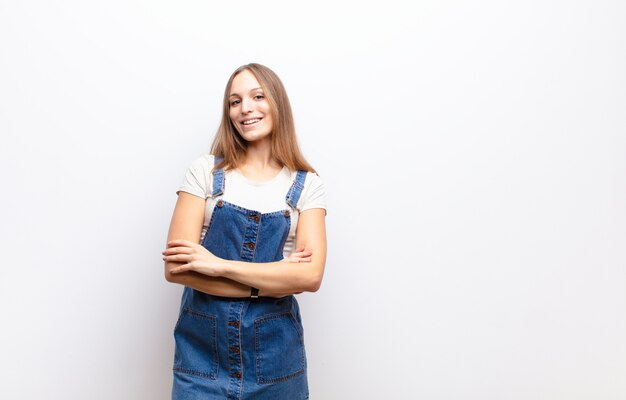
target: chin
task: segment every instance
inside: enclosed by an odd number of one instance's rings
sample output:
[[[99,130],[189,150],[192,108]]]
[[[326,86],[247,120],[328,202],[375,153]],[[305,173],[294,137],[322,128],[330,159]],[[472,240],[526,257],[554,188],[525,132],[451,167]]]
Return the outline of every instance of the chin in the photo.
[[[270,136],[270,133],[248,133],[240,135],[248,142],[254,142],[266,138]]]

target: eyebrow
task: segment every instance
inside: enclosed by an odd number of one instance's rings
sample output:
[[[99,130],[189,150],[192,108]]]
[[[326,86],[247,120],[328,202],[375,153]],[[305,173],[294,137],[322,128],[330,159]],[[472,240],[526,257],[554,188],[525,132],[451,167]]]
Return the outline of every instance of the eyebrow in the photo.
[[[256,90],[262,90],[261,86],[256,88],[252,89],[248,92],[252,92]],[[238,96],[238,94],[236,93],[232,93],[228,96],[230,97],[234,96]]]

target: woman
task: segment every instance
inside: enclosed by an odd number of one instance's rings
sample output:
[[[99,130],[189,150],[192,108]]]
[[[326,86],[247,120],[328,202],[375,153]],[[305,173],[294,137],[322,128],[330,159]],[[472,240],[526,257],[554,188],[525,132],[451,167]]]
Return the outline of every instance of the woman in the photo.
[[[184,285],[179,318],[174,331],[176,344],[174,366],[173,399],[255,399],[290,400],[309,399],[302,325],[298,304],[293,294],[318,291],[321,283],[326,257],[325,215],[326,211],[324,183],[303,157],[298,147],[290,104],[282,82],[270,68],[252,63],[240,67],[231,76],[225,89],[222,120],[209,154],[198,157],[190,167],[180,188],[168,235],[167,249],[163,252],[166,280]]]

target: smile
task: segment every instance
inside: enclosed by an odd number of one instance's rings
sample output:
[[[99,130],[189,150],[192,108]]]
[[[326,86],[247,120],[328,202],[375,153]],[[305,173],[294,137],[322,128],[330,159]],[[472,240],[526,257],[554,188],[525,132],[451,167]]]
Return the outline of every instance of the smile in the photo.
[[[261,121],[261,118],[255,118],[257,119],[253,119],[242,122],[242,124],[246,126],[253,125]]]

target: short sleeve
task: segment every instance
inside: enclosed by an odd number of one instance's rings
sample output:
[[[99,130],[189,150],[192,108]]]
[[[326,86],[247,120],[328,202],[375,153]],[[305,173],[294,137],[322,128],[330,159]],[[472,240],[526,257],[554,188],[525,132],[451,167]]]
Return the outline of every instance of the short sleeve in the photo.
[[[178,195],[180,191],[186,192],[205,199],[209,196],[209,189],[211,185],[212,176],[211,171],[213,164],[213,156],[208,155],[204,155],[194,160],[185,173],[183,180],[176,193]]]
[[[327,215],[326,187],[321,177],[315,173],[309,172],[306,179],[304,188],[299,203],[301,203],[299,208],[301,212],[313,208],[320,208],[324,209]]]

